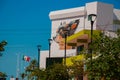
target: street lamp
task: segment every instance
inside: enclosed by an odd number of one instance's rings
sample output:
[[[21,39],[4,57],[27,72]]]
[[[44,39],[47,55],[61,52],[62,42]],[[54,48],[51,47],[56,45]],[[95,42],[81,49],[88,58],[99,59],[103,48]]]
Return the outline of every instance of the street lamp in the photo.
[[[51,47],[52,39],[48,39],[49,45],[49,58],[50,60],[51,52]]]
[[[64,34],[65,42],[64,46],[65,44],[65,48],[64,51],[65,49],[64,60],[64,65],[66,65],[66,45],[68,32],[70,30],[63,30]]]
[[[38,69],[40,65],[40,58],[39,60],[40,56],[40,51],[41,45],[37,45],[38,51]]]
[[[97,17],[97,15],[95,14],[89,14],[88,17],[88,21],[92,22],[91,23],[91,37],[90,42],[91,40],[90,44],[92,44],[93,31],[93,25]],[[91,67],[92,65],[92,48],[90,49],[91,57]]]

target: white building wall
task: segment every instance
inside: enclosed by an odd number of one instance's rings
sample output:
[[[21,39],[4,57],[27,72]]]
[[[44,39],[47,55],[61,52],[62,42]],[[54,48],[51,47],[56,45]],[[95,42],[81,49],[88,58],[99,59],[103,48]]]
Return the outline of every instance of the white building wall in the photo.
[[[80,22],[75,32],[76,33],[84,29],[85,25],[84,27],[84,17],[76,17],[78,18],[74,17],[76,18],[72,18],[64,19],[56,20],[52,21],[52,30],[51,39],[56,36],[56,31],[58,28],[61,22],[64,22],[69,23],[71,21],[78,19],[80,20]],[[56,54],[59,53],[60,49],[59,48],[58,42],[57,44],[54,40],[51,47],[51,50],[52,54]]]
[[[97,29],[104,30],[113,30],[113,5],[109,4],[101,3],[97,3]]]
[[[114,9],[113,14],[113,20],[119,20],[120,22],[120,10],[116,9]],[[115,30],[120,29],[120,24],[114,24],[113,27],[113,31],[117,31]]]
[[[84,7],[76,7],[78,8],[73,8],[61,10],[55,11],[50,12],[49,16],[52,21],[55,20],[63,19],[64,18],[68,18],[77,17],[83,15],[84,15]]]
[[[85,27],[85,21],[84,23],[85,19],[84,17],[86,14],[84,7],[77,7],[79,8],[75,8],[62,10],[50,12],[49,16],[50,16],[51,21],[52,25],[51,23],[52,29],[51,38],[55,37],[57,35],[56,32],[59,27],[60,24],[65,22],[66,23],[70,23],[72,21],[79,19],[79,24],[75,32],[76,33],[84,29]],[[52,53],[50,54],[55,55],[61,54],[61,56],[63,52],[64,54],[64,51],[60,50],[59,47],[58,42],[57,44],[54,40],[51,47],[51,51]],[[70,53],[71,54],[73,54],[71,51],[71,48],[70,51],[68,50]],[[75,53],[76,55],[76,50],[74,50],[74,55]]]
[[[51,57],[56,57],[54,56],[59,57],[61,54],[62,56],[60,57],[63,57],[64,53],[64,50],[60,50],[59,47],[59,46],[54,40],[51,47]],[[76,49],[69,49],[71,50],[67,50],[66,54],[69,56],[75,56],[76,54]]]
[[[86,3],[84,7],[80,7],[68,9],[61,10],[55,11],[50,12],[49,16],[51,20],[51,39],[57,35],[56,32],[59,27],[60,23],[69,23],[74,20],[79,19],[79,24],[75,32],[76,33],[84,29],[89,29],[90,31],[91,27],[90,21],[88,21],[88,15],[91,14],[96,14],[97,16],[97,17],[94,23],[93,29],[96,30],[96,29],[99,30],[105,30],[110,31],[108,30],[113,30],[113,19],[119,19],[120,21],[120,10],[114,10],[114,14],[113,11],[113,5],[99,2],[92,2],[90,3]],[[51,45],[51,57],[64,57],[64,50],[60,50],[59,45],[59,44],[54,41],[53,41]],[[49,53],[49,51],[41,51],[40,60],[40,67],[42,68],[46,68],[46,58],[48,57]],[[76,54],[76,49],[68,49],[66,53],[67,53],[67,56],[75,56]]]
[[[87,13],[85,21],[85,29],[86,29],[90,30],[91,28],[91,24],[89,20],[88,22],[88,15],[91,14],[96,14],[97,16],[97,2],[90,2],[92,3],[87,3],[85,6],[86,11]],[[93,26],[93,29],[96,29],[96,19]]]
[[[113,19],[116,20],[120,20],[120,10],[118,9],[114,9],[113,12]]]
[[[88,15],[91,14],[96,14],[97,16],[97,17],[94,23],[93,28],[95,30],[105,30],[103,29],[108,30],[112,30],[113,28],[112,29],[113,24],[112,26],[113,22],[113,5],[99,2],[90,2],[92,3],[88,3],[86,4],[86,8],[87,16],[85,22],[86,23],[85,26],[86,29],[91,29],[90,21],[88,21]]]
[[[40,68],[46,68],[46,58],[49,56],[48,52],[49,54],[48,50],[46,51],[41,51],[40,54],[41,52],[40,57]]]
[[[47,51],[41,51],[40,58],[40,68],[46,68],[46,60],[49,56],[48,52],[49,53],[48,49]],[[60,50],[57,52],[56,50],[56,54],[51,53],[51,57],[50,55],[51,58],[58,57],[64,57],[64,50]],[[71,56],[75,56],[76,54],[76,50],[75,49],[73,50],[68,50],[66,51],[66,55],[67,57]]]

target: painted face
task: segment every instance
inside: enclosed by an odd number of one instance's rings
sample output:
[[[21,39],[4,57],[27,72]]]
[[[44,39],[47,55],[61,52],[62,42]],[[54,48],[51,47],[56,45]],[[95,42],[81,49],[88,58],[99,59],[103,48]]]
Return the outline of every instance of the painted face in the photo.
[[[65,35],[64,30],[68,30],[68,32],[67,36],[69,36],[73,35],[77,28],[79,23],[79,19],[75,20],[74,20],[68,23],[65,22],[61,23],[60,24],[56,32],[56,36],[52,38],[54,39],[54,41],[58,43],[60,47],[61,45],[61,47],[64,46],[64,41],[63,41],[65,37]]]

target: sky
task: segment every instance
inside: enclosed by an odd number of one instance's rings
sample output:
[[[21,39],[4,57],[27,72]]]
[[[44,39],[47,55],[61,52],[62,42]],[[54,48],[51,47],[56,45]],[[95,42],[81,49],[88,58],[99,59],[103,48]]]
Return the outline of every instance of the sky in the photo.
[[[6,40],[8,43],[6,47],[5,45],[5,50],[3,53],[2,51],[3,55],[4,56],[0,57],[0,71],[5,72],[8,76],[8,78],[13,75],[15,77],[16,77],[18,66],[21,73],[24,69],[24,67],[25,67],[30,63],[28,62],[24,62],[22,59],[23,55],[27,55],[28,56],[32,59],[37,59],[38,56],[37,45],[42,45],[41,50],[48,50],[48,39],[50,38],[51,28],[51,21],[49,18],[49,13],[52,11],[65,9],[78,7],[86,5],[84,4],[90,2],[96,1],[94,0],[0,0],[0,43],[2,40]],[[114,6],[114,8],[120,9],[119,2],[120,4],[120,0],[96,0],[98,1],[113,4]]]

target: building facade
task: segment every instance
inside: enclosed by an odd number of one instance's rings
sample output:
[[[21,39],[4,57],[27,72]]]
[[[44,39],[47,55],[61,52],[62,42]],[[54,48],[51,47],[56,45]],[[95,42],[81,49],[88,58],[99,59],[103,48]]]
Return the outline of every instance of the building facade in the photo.
[[[78,55],[83,48],[88,48],[88,44],[90,43],[90,36],[91,24],[89,20],[88,22],[88,15],[91,14],[96,14],[97,16],[95,19],[95,21],[93,27],[93,34],[99,34],[99,31],[103,31],[107,34],[105,35],[117,36],[113,33],[119,28],[120,28],[120,10],[116,9],[113,8],[115,7],[111,4],[109,4],[98,2],[89,2],[91,3],[86,3],[85,6],[74,8],[61,10],[55,11],[51,11],[49,14],[49,15],[51,22],[51,39],[53,39],[51,46],[50,55],[49,57],[49,50],[43,51],[41,51],[40,58],[40,67],[42,68],[46,68],[46,67],[50,61],[55,61],[62,62],[62,61],[65,56],[65,36],[64,31],[68,30],[67,31],[67,35],[66,52],[66,57],[69,57]]]

